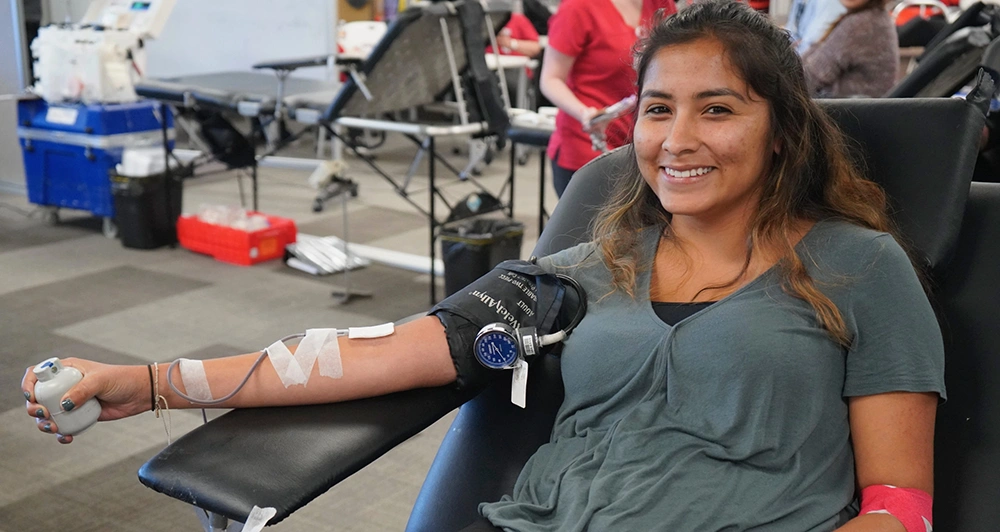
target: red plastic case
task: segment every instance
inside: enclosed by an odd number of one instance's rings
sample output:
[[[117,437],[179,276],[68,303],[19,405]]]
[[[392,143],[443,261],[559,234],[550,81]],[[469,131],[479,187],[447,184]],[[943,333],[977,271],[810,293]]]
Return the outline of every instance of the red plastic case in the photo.
[[[196,216],[187,215],[179,218],[177,224],[177,237],[181,246],[192,251],[209,255],[217,260],[228,263],[247,266],[282,257],[286,245],[296,241],[297,231],[294,221],[286,218],[264,215],[270,223],[270,227],[253,231],[246,231],[204,222]],[[249,215],[262,213],[248,212]]]

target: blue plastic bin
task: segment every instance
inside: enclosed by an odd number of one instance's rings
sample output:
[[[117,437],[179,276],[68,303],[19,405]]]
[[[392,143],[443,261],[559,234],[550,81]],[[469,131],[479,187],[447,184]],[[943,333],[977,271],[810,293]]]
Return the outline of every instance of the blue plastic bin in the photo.
[[[118,104],[101,104],[50,105],[42,99],[26,99],[18,102],[18,134],[23,154],[29,202],[39,205],[83,210],[107,218],[114,218],[114,204],[110,177],[122,157],[123,150],[128,147],[163,146],[161,114],[166,116],[169,140],[173,144],[173,118],[168,107],[149,101]]]

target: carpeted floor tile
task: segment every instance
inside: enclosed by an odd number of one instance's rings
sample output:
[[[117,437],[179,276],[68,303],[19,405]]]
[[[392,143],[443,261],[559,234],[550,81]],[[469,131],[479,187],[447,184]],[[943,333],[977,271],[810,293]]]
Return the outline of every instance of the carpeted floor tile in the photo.
[[[139,530],[146,532],[169,532],[202,530],[193,509],[183,503],[157,493],[139,484],[136,475],[137,470],[154,452],[150,450],[129,456],[106,467],[65,482],[52,485],[32,496],[31,500],[0,507],[0,522],[9,529],[24,532],[129,532]]]
[[[148,302],[207,286],[205,283],[168,274],[147,271],[129,266],[122,266],[95,273],[75,277],[41,286],[13,292],[0,296],[0,316],[5,316],[0,325],[0,336],[9,331],[28,326],[36,330],[48,330]]]
[[[101,233],[103,220],[99,217],[87,216],[75,216],[55,225],[48,224],[41,220],[39,216],[32,216],[31,218],[7,219],[0,222],[0,253],[31,247],[40,246]]]
[[[327,327],[338,324],[371,325],[380,322],[375,318],[360,314],[349,306],[339,307],[332,302],[326,285],[316,279],[279,275],[269,269],[243,268],[230,279],[213,285],[79,322],[57,329],[57,333],[85,342],[152,361],[172,360],[194,350],[220,343],[240,347],[247,351],[257,350],[284,336],[315,327]]]
[[[429,289],[426,277],[413,272],[378,264],[372,264],[349,272],[349,284],[345,284],[342,272],[324,276],[315,276],[283,265],[277,266],[274,271],[298,278],[315,280],[328,287],[329,291],[346,288],[353,290],[370,293],[371,297],[353,297],[345,304],[338,305],[334,297],[330,296],[330,305],[348,312],[370,316],[382,321],[395,321],[413,314],[429,310]],[[338,327],[351,324],[337,324]]]
[[[351,208],[348,212],[348,241],[354,243],[367,243],[389,234],[395,234],[428,224],[426,218],[418,214],[416,210],[410,213],[374,206],[355,209]],[[332,235],[344,239],[343,228],[343,215],[338,215],[298,225],[298,232],[318,236],[325,236]],[[326,210],[340,214],[340,203],[332,203]]]

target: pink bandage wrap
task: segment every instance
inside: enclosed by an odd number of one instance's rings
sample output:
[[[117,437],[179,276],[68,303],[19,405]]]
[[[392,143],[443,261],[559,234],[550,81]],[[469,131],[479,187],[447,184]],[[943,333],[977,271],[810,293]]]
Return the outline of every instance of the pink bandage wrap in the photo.
[[[889,485],[873,485],[862,489],[860,515],[872,513],[882,513],[891,515],[900,521],[904,526],[907,532],[932,532],[932,513],[933,499],[931,495],[919,489],[907,488],[901,488]]]

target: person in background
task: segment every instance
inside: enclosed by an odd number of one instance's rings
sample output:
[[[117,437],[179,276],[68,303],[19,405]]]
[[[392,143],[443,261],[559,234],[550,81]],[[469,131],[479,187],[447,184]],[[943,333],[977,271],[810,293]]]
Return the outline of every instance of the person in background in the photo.
[[[830,28],[846,11],[846,7],[838,0],[793,0],[785,27],[791,37],[796,50],[799,55],[803,55],[818,41],[825,35]]]
[[[898,34],[894,23],[886,8],[886,0],[840,0],[847,12],[837,20],[820,41],[813,45],[803,56],[807,84],[812,94],[817,97],[880,97],[892,88],[898,76],[899,66]]]
[[[592,148],[587,123],[604,108],[634,94],[635,78],[631,60],[633,47],[659,9],[665,17],[677,12],[674,0],[565,0],[550,20],[548,44],[544,52],[540,86],[542,94],[559,109],[555,130],[548,145],[547,154],[552,162],[553,182],[557,195],[561,196],[574,172],[601,153]],[[628,117],[611,122],[607,129],[608,148],[613,148],[627,144],[631,126]]]
[[[502,55],[520,55],[532,58],[539,57],[543,48],[539,42],[539,34],[532,23],[524,13],[521,1],[514,1],[510,19],[498,33],[496,39]],[[489,46],[487,51],[492,53],[492,46]]]

